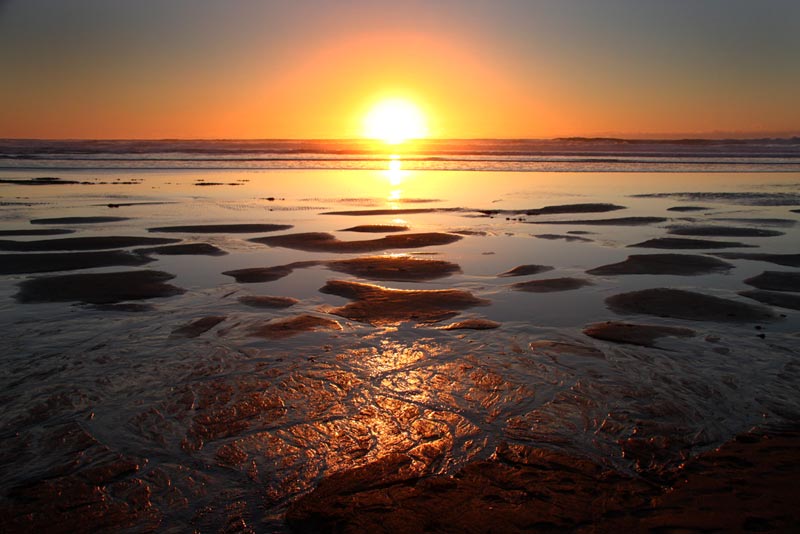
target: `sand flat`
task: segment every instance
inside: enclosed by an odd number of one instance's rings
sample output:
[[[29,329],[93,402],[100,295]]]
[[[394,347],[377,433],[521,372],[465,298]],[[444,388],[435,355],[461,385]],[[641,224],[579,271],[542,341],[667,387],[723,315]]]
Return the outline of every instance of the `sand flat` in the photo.
[[[354,241],[343,241],[328,233],[314,232],[310,233],[293,234],[249,239],[250,241],[273,247],[280,247],[313,252],[352,253],[374,252],[395,249],[417,248],[446,245],[460,240],[462,236],[435,232],[410,234],[392,235],[377,239]]]

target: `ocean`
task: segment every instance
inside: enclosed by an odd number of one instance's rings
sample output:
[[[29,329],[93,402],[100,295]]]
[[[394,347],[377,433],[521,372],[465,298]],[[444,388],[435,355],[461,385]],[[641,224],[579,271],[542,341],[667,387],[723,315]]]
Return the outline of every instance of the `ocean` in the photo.
[[[416,170],[592,172],[800,172],[800,138],[743,140],[713,140],[697,139],[675,140],[652,140],[563,138],[548,140],[424,140],[394,147],[365,140],[161,140],[82,141],[0,140],[0,169],[326,169],[374,170],[383,168],[392,156],[402,158],[404,170]]]

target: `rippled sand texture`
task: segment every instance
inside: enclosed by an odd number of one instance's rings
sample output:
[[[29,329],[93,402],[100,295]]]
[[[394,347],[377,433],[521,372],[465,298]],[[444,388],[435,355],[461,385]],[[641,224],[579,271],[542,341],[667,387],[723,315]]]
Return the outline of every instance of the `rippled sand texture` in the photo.
[[[110,172],[108,176],[74,171],[44,180],[30,172],[0,174],[0,359],[0,530],[11,532],[727,532],[790,532],[800,529],[800,503],[793,486],[797,473],[800,420],[800,248],[800,176],[793,174],[410,173],[398,187],[379,171],[229,172]]]

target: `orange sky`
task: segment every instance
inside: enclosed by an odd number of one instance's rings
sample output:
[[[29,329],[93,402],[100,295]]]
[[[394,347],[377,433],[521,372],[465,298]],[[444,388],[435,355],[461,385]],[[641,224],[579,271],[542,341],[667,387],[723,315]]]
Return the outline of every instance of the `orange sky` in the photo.
[[[16,0],[0,5],[0,137],[65,138],[347,138],[361,136],[363,118],[372,104],[386,96],[412,99],[426,113],[432,137],[497,137],[731,135],[784,135],[800,133],[800,107],[794,103],[800,80],[796,51],[800,49],[800,32],[795,32],[800,3],[775,0],[756,4],[719,2],[642,7],[642,2],[611,0],[601,9],[583,2],[412,2],[406,4],[345,1],[335,4],[305,0],[291,3],[174,1],[157,11],[135,2]]]

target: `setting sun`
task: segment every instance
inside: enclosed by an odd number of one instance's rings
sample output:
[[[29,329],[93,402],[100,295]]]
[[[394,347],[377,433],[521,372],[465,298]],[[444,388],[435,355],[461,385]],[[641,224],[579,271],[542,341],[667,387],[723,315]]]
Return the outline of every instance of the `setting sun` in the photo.
[[[369,111],[364,120],[364,135],[368,138],[380,140],[390,144],[398,144],[410,139],[417,139],[426,137],[428,132],[424,115],[416,105],[406,100],[393,99],[379,102]]]

